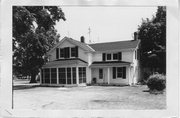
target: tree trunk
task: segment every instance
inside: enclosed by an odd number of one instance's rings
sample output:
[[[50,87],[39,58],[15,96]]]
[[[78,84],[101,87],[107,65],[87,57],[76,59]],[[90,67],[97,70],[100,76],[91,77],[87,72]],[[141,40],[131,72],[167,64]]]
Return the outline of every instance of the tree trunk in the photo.
[[[37,83],[36,78],[36,74],[33,72],[32,71],[30,83]]]

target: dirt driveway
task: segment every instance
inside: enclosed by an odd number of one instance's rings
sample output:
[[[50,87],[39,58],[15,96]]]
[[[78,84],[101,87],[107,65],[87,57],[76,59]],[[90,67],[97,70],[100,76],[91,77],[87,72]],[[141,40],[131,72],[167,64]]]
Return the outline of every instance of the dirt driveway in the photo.
[[[149,94],[149,92],[145,92],[148,90],[146,86],[138,86],[134,87],[126,86],[122,87],[108,86],[89,86],[85,87],[73,87],[69,88],[65,87],[30,87],[26,89],[23,88],[21,89],[14,90],[14,108],[17,109],[63,109],[61,110],[68,109],[165,109],[166,107],[166,96],[165,94],[161,94],[157,95]]]

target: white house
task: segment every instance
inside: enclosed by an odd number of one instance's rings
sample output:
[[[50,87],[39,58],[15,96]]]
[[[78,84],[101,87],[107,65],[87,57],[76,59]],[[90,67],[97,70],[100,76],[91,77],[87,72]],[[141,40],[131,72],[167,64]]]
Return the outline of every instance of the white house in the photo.
[[[41,69],[41,84],[48,85],[84,85],[88,83],[99,83],[114,84],[129,85],[136,84],[138,81],[139,70],[138,61],[138,48],[140,41],[135,39],[133,40],[126,41],[110,42],[104,43],[86,44],[83,37],[81,37],[81,41],[78,41],[71,38],[65,37],[47,53],[49,60]]]

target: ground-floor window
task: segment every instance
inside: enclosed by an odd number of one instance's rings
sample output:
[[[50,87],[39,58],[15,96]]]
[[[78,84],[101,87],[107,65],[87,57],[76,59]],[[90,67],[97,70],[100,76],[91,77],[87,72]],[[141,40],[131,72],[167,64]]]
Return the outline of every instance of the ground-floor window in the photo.
[[[79,67],[79,83],[86,83],[86,67]]]
[[[113,67],[112,71],[113,69],[113,79],[120,78],[126,79],[126,67]]]
[[[44,69],[42,69],[41,72],[41,82],[44,83],[45,83],[44,78]]]

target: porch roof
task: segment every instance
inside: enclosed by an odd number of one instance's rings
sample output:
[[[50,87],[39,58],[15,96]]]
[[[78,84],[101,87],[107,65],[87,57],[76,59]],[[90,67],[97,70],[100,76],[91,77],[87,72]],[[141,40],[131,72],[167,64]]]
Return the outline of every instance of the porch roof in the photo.
[[[83,66],[87,66],[88,65],[87,62],[78,58],[73,58],[75,59],[61,59],[53,61],[51,61],[45,64],[45,66],[44,64],[42,68],[52,67],[67,66],[77,66],[78,65]]]
[[[97,61],[93,62],[90,66],[91,68],[98,67],[112,67],[123,66],[127,66],[131,64],[130,62],[120,61]]]

